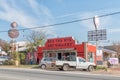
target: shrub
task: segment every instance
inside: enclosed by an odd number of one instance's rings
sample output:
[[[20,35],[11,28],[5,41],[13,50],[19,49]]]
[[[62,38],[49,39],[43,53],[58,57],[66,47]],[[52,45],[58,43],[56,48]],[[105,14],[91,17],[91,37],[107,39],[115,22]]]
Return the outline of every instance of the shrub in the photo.
[[[97,65],[96,70],[103,70],[107,71],[107,67],[103,66],[98,66]]]
[[[7,61],[3,62],[3,65],[14,65],[15,63],[16,62],[9,60],[5,60]]]
[[[13,60],[19,60],[19,53],[15,51],[14,53],[13,51]]]
[[[20,59],[20,63],[22,64],[25,64],[25,61],[26,57],[25,53],[20,53],[20,57],[19,55]]]

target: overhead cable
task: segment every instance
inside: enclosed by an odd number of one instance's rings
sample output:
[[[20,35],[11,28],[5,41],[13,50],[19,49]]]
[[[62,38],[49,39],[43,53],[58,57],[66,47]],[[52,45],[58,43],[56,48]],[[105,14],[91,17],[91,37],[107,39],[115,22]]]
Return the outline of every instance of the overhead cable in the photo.
[[[42,28],[50,27],[53,26],[57,26],[67,24],[78,22],[88,20],[93,19],[93,17],[89,17],[89,18],[80,19],[71,21],[69,21],[58,23],[46,25],[41,26],[37,27],[28,28],[18,29],[18,31],[23,31],[31,29]],[[101,17],[113,16],[112,15],[120,14],[120,12],[116,12],[107,14],[99,15],[98,14],[99,19]],[[0,31],[0,33],[5,32],[9,32],[7,31]]]

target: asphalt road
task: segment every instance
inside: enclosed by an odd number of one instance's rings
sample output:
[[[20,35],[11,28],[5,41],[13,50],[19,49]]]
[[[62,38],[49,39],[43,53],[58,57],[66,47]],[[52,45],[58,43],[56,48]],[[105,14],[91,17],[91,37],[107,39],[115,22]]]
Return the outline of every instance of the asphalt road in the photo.
[[[36,69],[25,69],[19,68],[21,69],[15,68],[11,68],[13,69],[9,68],[10,69],[5,68],[0,68],[0,80],[120,80],[120,77],[116,76],[103,75],[101,74],[102,75],[91,74],[88,72],[72,71],[66,71],[68,72],[60,71],[51,71]]]

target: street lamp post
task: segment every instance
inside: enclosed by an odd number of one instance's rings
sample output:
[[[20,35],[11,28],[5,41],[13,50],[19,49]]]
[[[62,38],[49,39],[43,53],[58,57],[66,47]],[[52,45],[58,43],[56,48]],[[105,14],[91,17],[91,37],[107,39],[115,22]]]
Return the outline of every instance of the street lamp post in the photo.
[[[96,55],[97,55],[98,43],[98,36],[97,32],[98,32],[99,20],[98,16],[94,16],[93,18],[93,22],[95,27],[96,37]]]

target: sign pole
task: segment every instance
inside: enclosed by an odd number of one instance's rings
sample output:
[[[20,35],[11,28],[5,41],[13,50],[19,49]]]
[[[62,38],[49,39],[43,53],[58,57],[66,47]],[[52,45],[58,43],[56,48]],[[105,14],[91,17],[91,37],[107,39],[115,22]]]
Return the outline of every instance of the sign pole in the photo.
[[[97,50],[98,50],[98,36],[97,37],[98,33],[97,32],[98,32],[99,19],[98,16],[95,16],[93,17],[93,22],[94,22],[95,30],[96,31],[96,56],[97,56]],[[97,60],[96,60],[96,63],[97,63]],[[96,59],[97,59],[97,58]]]

